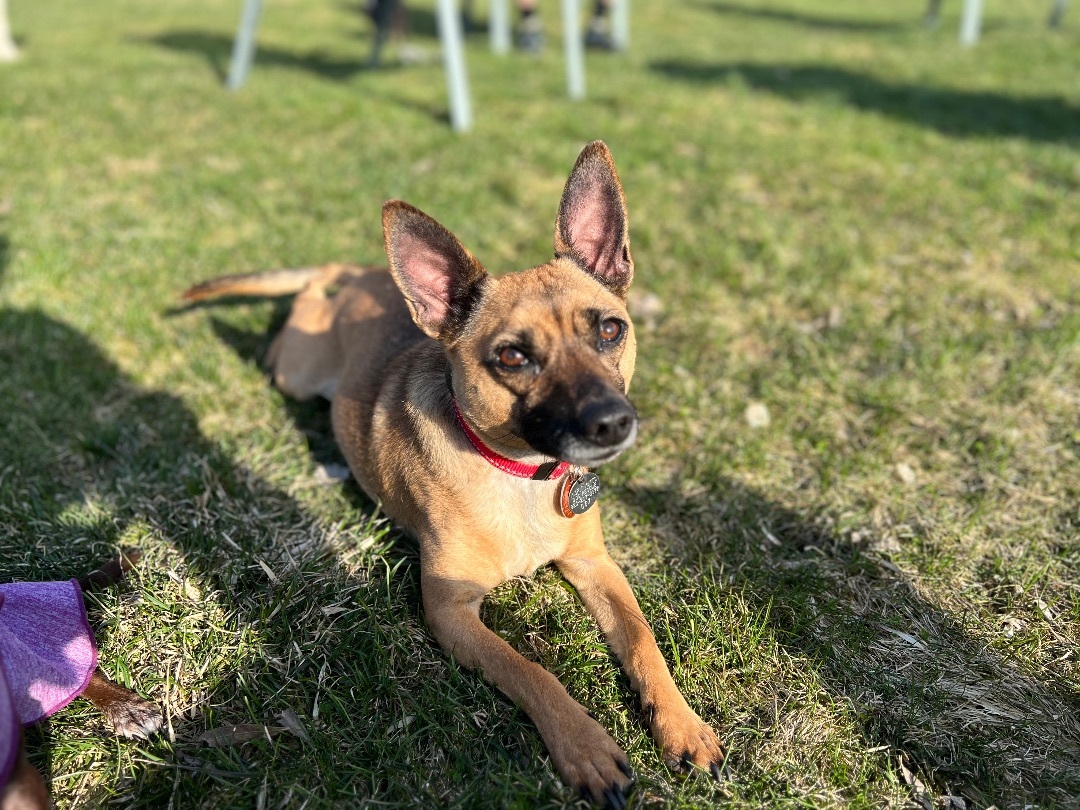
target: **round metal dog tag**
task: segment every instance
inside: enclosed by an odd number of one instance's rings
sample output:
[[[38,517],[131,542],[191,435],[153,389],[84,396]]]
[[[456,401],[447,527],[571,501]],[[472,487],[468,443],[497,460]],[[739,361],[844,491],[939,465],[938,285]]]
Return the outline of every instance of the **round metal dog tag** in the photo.
[[[600,492],[600,479],[595,473],[587,472],[579,476],[575,475],[568,475],[564,481],[561,493],[561,509],[564,516],[570,518],[577,514],[584,514],[596,501]]]

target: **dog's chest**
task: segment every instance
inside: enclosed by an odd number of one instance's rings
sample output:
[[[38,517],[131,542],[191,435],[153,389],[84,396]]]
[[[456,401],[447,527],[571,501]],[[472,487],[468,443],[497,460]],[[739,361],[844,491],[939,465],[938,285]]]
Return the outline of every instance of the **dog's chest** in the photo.
[[[500,476],[485,483],[476,502],[484,505],[484,530],[490,540],[491,552],[497,559],[492,561],[497,565],[505,579],[530,574],[539,567],[561,556],[566,548],[569,536],[567,519],[556,511],[556,499],[560,481],[540,482],[508,476]]]

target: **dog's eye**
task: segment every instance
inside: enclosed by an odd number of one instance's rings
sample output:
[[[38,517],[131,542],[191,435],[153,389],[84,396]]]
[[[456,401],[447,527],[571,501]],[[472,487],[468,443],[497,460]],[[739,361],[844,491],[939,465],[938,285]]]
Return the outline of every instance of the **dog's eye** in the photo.
[[[504,368],[517,369],[529,364],[529,360],[528,356],[518,349],[512,346],[508,346],[501,349],[498,354],[498,361]]]
[[[622,337],[624,329],[623,323],[616,319],[610,318],[603,321],[600,325],[600,337],[603,342],[609,344],[616,342]]]

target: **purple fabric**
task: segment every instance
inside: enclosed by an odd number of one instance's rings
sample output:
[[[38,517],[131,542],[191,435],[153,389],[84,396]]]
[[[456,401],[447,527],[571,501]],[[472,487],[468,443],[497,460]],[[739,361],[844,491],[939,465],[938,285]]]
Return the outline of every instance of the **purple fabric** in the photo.
[[[30,725],[64,707],[85,689],[97,665],[97,651],[94,637],[88,625],[80,587],[75,579],[65,582],[25,582],[0,585],[0,785],[5,783],[16,753],[17,724]]]

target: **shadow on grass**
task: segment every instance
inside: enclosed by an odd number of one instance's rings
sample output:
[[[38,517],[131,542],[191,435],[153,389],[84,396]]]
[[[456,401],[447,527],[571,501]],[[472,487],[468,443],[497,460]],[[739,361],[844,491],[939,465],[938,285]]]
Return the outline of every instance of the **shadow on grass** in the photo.
[[[808,662],[837,701],[854,709],[867,749],[887,749],[894,766],[896,756],[937,795],[961,796],[979,806],[1035,799],[1054,805],[1080,793],[1080,776],[1068,764],[1080,760],[1080,696],[1039,682],[971,636],[948,613],[925,599],[884,555],[833,530],[824,519],[798,514],[719,474],[696,497],[682,497],[678,480],[663,488],[628,487],[621,495],[629,512],[654,515],[660,542],[678,560],[682,575],[694,582],[719,579],[722,571],[738,571],[732,586],[740,590],[759,614],[769,614],[769,631],[794,658]],[[325,405],[293,403],[289,410],[316,457],[338,458]],[[238,330],[215,318],[213,330],[245,360],[259,365],[273,335],[287,315],[287,300],[279,303],[270,332],[266,336]],[[731,773],[752,773],[755,742],[779,732],[771,705],[749,708],[751,735],[735,741]]]
[[[326,79],[341,81],[347,80],[358,73],[372,69],[366,57],[346,58],[330,55],[320,51],[298,51],[257,43],[254,60],[254,69],[258,69],[259,65],[269,65],[308,72]],[[153,37],[150,41],[167,49],[203,55],[216,76],[223,82],[227,74],[233,41],[231,37],[219,34],[195,31],[177,31]]]
[[[383,801],[443,803],[448,797],[504,795],[520,804],[524,795],[556,803],[560,788],[538,777],[539,739],[493,691],[448,664],[422,626],[414,555],[397,550],[388,557],[385,578],[355,579],[312,551],[289,567],[287,550],[297,537],[325,536],[294,498],[236,464],[225,450],[202,435],[194,415],[173,395],[136,388],[84,335],[38,310],[0,310],[0,424],[6,438],[0,453],[0,556],[6,577],[53,580],[86,570],[113,550],[126,532],[138,526],[173,545],[204,594],[223,609],[237,629],[255,628],[260,643],[239,672],[199,683],[209,696],[193,717],[175,716],[176,744],[154,741],[145,746],[161,763],[143,762],[124,794],[135,806],[162,807],[178,796],[189,806],[250,807],[258,801],[269,773],[325,807],[376,795]],[[854,706],[869,746],[891,746],[932,785],[984,804],[1020,795],[1053,803],[1080,792],[1073,764],[1080,758],[1075,695],[1059,694],[969,638],[950,617],[920,596],[888,562],[808,516],[794,513],[717,473],[693,496],[681,496],[678,481],[660,488],[628,488],[622,495],[631,512],[652,515],[661,542],[695,581],[737,571],[734,585],[769,616],[769,630],[791,654],[815,667],[836,699]],[[226,748],[202,748],[196,736],[208,726],[273,722],[275,711],[295,709],[312,739],[310,746],[288,735]],[[300,405],[290,411],[317,458],[332,441],[324,406]],[[270,338],[212,320],[218,336],[251,363],[260,361]],[[32,737],[35,764],[49,768],[47,747],[58,743],[56,726]],[[340,601],[343,589],[349,593],[350,633],[320,608]],[[461,704],[482,713],[486,710],[499,718],[476,727],[460,721]],[[771,707],[751,707],[749,725],[768,734]],[[739,779],[740,763],[753,757],[753,742],[740,741],[729,773]],[[386,731],[407,713],[419,720],[413,730]],[[284,673],[281,662],[295,649],[302,661]],[[270,579],[256,560],[270,560],[277,573]],[[319,724],[304,716],[322,699]],[[201,607],[181,604],[176,622]],[[139,662],[124,662],[140,686]],[[353,490],[358,513],[371,507]],[[279,324],[287,308],[282,303],[271,320]]]
[[[358,35],[358,39],[370,40],[363,46],[365,55],[353,58],[332,55],[320,50],[302,51],[264,43],[256,32],[254,63],[255,70],[261,64],[307,72],[332,81],[346,81],[359,73],[372,71],[387,72],[402,68],[400,64],[383,62],[379,58],[379,48],[373,28]],[[219,81],[224,82],[226,78],[235,36],[199,30],[178,30],[150,37],[149,42],[171,50],[202,55]],[[409,9],[407,38],[438,39],[437,25],[433,14],[427,9]]]
[[[298,431],[305,439],[310,457],[317,463],[347,466],[347,462],[334,440],[329,402],[319,397],[302,403],[290,397],[283,397],[282,401]],[[292,302],[292,298],[277,298],[270,322],[270,329],[265,333],[258,333],[238,328],[220,318],[212,317],[210,321],[213,330],[220,340],[231,348],[242,359],[261,370],[273,336],[285,325]],[[349,491],[354,496],[357,507],[366,511],[374,511],[377,507],[356,487],[350,487]],[[228,299],[228,303],[236,303],[238,299]],[[267,374],[268,385],[272,384]]]
[[[124,533],[137,523],[175,547],[205,592],[213,592],[228,614],[254,623],[267,596],[266,582],[251,570],[247,554],[270,551],[266,541],[211,505],[242,491],[284,508],[287,519],[300,520],[299,509],[282,495],[231,463],[224,452],[201,436],[196,421],[179,400],[167,394],[136,389],[83,335],[38,310],[0,310],[0,364],[5,370],[0,386],[0,426],[5,437],[0,459],[4,480],[0,495],[0,555],[4,578],[50,580],[83,574],[114,553]],[[140,774],[140,801],[165,806],[175,774],[151,768]],[[197,759],[187,755],[187,780],[198,779],[199,771],[251,779],[226,758],[200,752]],[[46,726],[29,734],[32,761],[49,775],[49,750],[57,732]],[[103,660],[106,672],[131,671],[137,687],[165,675],[134,661]],[[189,724],[177,717],[177,760],[199,747],[188,734]],[[214,703],[229,703],[237,685],[219,682],[204,684]],[[222,541],[221,535],[238,531],[234,544],[246,552],[240,560]],[[146,746],[169,761],[168,745],[159,739]],[[287,645],[287,638],[276,638],[271,644]],[[258,681],[266,671],[247,673]]]
[[[176,396],[135,386],[85,335],[40,310],[0,308],[0,554],[0,577],[18,580],[55,580],[86,573],[123,543],[139,545],[147,535],[156,539],[141,566],[144,576],[170,582],[153,564],[184,572],[201,596],[157,595],[136,608],[152,634],[101,665],[111,674],[131,672],[132,685],[158,701],[167,687],[182,712],[171,715],[176,743],[158,737],[130,749],[135,765],[91,794],[80,792],[80,802],[90,806],[119,801],[138,807],[193,806],[254,807],[267,790],[297,790],[316,806],[346,806],[372,797],[438,804],[448,784],[417,758],[417,750],[439,751],[439,773],[467,796],[511,791],[555,801],[562,791],[555,781],[537,779],[538,742],[519,733],[522,721],[506,710],[489,727],[461,726],[454,692],[498,701],[480,682],[459,675],[424,636],[414,551],[387,547],[383,528],[366,524],[373,508],[354,487],[348,522],[336,528],[319,525],[292,496],[236,463],[225,449],[204,437],[193,414]],[[71,774],[52,772],[64,751],[105,733],[103,719],[80,700],[29,735],[32,761],[59,785],[70,786]],[[288,735],[208,749],[197,738],[204,730],[248,723],[275,725],[282,710],[295,711],[310,740]],[[295,414],[317,456],[330,438],[325,411],[303,405]],[[187,674],[202,668],[198,679],[178,688],[154,646],[159,644]],[[244,352],[259,352],[260,345],[220,326],[218,332]],[[386,731],[406,710],[425,719],[414,728]],[[203,633],[221,639],[226,670],[221,671],[216,648],[208,648]],[[344,559],[363,557],[364,578],[354,577]],[[92,610],[102,644],[108,650],[109,629]],[[433,649],[418,665],[414,648],[427,644]],[[373,552],[354,544],[377,538]]]
[[[663,488],[630,488],[624,497],[630,510],[653,515],[659,540],[693,581],[724,576],[758,614],[769,616],[768,627],[779,644],[819,673],[827,689],[857,716],[868,750],[887,750],[894,766],[898,755],[935,796],[955,794],[978,806],[1038,804],[1065,806],[1080,793],[1080,773],[1069,764],[1080,761],[1080,696],[1067,687],[1041,682],[970,634],[948,613],[923,597],[897,567],[867,539],[841,536],[827,518],[797,513],[718,473],[710,479],[696,474],[695,495],[682,496],[678,480]],[[789,710],[771,704],[746,708],[751,719],[741,719],[733,736],[736,773],[742,760],[752,760],[763,736],[781,735],[777,719]],[[777,684],[779,694],[799,694],[796,672],[790,690]]]
[[[176,51],[201,55],[205,60],[218,82],[224,84],[226,79],[233,45],[232,39],[222,35],[189,30],[173,32],[152,37],[145,41]]]
[[[344,82],[361,73],[375,73],[391,75],[408,67],[402,63],[380,60],[377,65],[372,63],[372,57],[345,58],[316,51],[301,52],[272,46],[257,46],[253,70],[257,71],[260,64],[269,65],[307,72],[327,80]],[[175,50],[203,55],[218,81],[224,84],[231,55],[232,39],[223,35],[196,31],[165,33],[149,40],[158,45]],[[449,112],[441,105],[424,104],[396,93],[388,86],[384,89],[369,88],[368,92],[377,94],[389,103],[416,110],[440,123],[450,123]]]
[[[817,30],[830,30],[848,32],[869,32],[888,31],[915,27],[917,23],[915,19],[906,22],[847,19],[817,15],[777,8],[769,8],[720,1],[716,2],[695,2],[696,7],[714,11],[722,15],[765,20],[787,23]]]
[[[1016,97],[994,92],[975,91],[891,82],[874,76],[827,65],[758,64],[746,62],[723,63],[670,59],[652,63],[652,70],[676,80],[696,84],[744,83],[754,90],[763,91],[798,102],[837,101],[863,111],[875,112],[897,120],[936,130],[948,136],[973,137],[1016,137],[1030,140],[1080,144],[1080,108],[1063,96]]]

